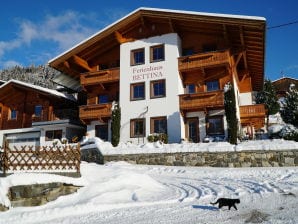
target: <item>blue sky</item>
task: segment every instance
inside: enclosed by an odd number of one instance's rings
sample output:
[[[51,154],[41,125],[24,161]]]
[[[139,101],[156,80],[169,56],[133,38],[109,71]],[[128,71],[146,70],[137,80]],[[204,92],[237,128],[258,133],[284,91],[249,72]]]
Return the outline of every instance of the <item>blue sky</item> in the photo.
[[[16,65],[20,65],[24,66],[45,64],[51,59],[108,25],[136,9],[140,7],[149,7],[171,9],[186,10],[202,12],[234,14],[265,17],[267,21],[267,27],[298,21],[298,0],[131,0],[125,1],[111,0],[107,1],[95,0],[9,0],[1,2],[0,17],[0,70],[9,67]],[[298,78],[298,22],[294,24],[277,28],[268,29],[266,35],[266,42],[265,75],[268,79],[274,80],[284,76]]]

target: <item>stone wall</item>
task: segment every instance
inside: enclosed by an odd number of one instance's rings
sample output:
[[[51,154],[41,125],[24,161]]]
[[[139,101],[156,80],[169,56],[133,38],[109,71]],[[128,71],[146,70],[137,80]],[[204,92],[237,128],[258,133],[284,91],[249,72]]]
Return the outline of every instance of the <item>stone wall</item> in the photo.
[[[9,199],[12,207],[33,206],[39,206],[51,201],[55,200],[59,197],[65,195],[71,194],[77,191],[81,186],[76,186],[69,184],[56,182],[52,183],[44,184],[22,185],[10,187],[8,194]],[[9,209],[9,208],[5,206],[0,204],[0,211],[5,211]]]
[[[294,166],[298,166],[298,150],[269,151],[252,151],[230,152],[192,152],[170,153],[142,154],[118,155],[104,155],[104,163],[112,161],[125,161],[134,164],[163,165],[172,166],[200,166],[223,167],[266,167],[273,166],[271,167]]]

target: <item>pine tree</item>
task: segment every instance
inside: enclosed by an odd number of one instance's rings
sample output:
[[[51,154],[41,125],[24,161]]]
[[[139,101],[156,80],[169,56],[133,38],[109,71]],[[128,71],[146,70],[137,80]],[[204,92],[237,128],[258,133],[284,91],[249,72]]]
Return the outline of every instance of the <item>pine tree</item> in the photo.
[[[116,147],[119,143],[120,139],[120,135],[121,119],[121,110],[118,104],[115,104],[112,113],[112,118],[111,127],[112,137],[111,142],[114,147]]]
[[[228,128],[228,141],[232,144],[237,144],[238,125],[238,121],[236,115],[237,111],[236,110],[236,101],[235,97],[234,88],[229,82],[225,87],[224,102],[225,111]]]
[[[291,124],[297,127],[298,127],[298,92],[296,88],[295,90],[295,86],[296,85],[292,84],[289,89],[283,103],[283,105],[280,112],[281,112],[281,115],[284,122]]]
[[[279,111],[280,107],[275,89],[272,83],[269,79],[266,79],[264,83],[264,86],[262,91],[258,92],[257,96],[256,97],[256,103],[259,104],[264,104],[267,114],[267,123],[266,127],[268,128],[269,120],[269,115],[271,115],[275,114]]]

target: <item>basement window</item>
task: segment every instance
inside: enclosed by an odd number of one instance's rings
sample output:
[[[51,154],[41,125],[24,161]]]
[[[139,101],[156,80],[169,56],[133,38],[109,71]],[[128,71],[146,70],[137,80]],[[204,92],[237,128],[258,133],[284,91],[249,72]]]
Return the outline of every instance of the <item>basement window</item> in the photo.
[[[46,131],[45,134],[45,140],[48,141],[54,141],[52,140],[57,139],[61,140],[62,138],[62,130],[48,130],[50,131]]]

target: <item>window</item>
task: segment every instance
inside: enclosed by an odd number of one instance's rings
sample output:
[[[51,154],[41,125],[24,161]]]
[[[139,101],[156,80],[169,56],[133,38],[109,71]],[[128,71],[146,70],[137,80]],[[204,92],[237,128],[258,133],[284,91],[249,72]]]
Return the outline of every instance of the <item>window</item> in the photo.
[[[95,136],[100,138],[101,139],[105,141],[108,141],[108,125],[96,125],[95,128]]]
[[[196,88],[195,84],[187,84],[186,87],[186,93],[191,94],[196,93]]]
[[[98,98],[98,104],[104,104],[109,102],[108,99],[108,95],[99,95]]]
[[[165,97],[166,93],[166,91],[165,80],[158,80],[154,81],[151,81],[150,86],[150,92],[151,98],[154,98]]]
[[[150,122],[151,126],[151,128],[150,132],[153,133],[163,133],[167,134],[167,119],[164,115],[163,117],[157,117],[151,118]]]
[[[159,46],[154,46],[150,47],[150,62],[154,62],[161,61],[165,59],[164,54],[164,45],[157,45]]]
[[[145,83],[143,82],[141,83],[137,83],[131,84],[130,91],[131,97],[130,95],[131,100],[141,100],[145,99]]]
[[[223,135],[224,133],[223,120],[223,116],[211,116],[213,117],[208,117],[207,122],[207,134],[210,135]]]
[[[145,137],[145,119],[134,119],[130,121],[130,134],[131,138],[140,137]]]
[[[218,50],[217,49],[217,45],[215,44],[206,44],[202,46],[202,51],[205,52],[210,52]]]
[[[145,61],[144,48],[139,49],[133,50],[131,52],[131,65],[137,65],[144,64]]]
[[[57,139],[61,140],[62,138],[62,130],[49,130],[51,131],[46,131],[45,134],[45,140],[47,141],[51,141],[55,139]]]
[[[182,51],[182,55],[185,56],[193,55],[194,53],[194,49],[192,48],[184,48]]]
[[[9,118],[12,120],[18,119],[17,118],[17,110],[13,109],[10,109],[10,114]]]
[[[34,111],[34,116],[39,117],[41,117],[42,113],[42,106],[40,105],[36,105]]]
[[[213,80],[215,81],[210,81],[206,83],[208,93],[210,91],[214,91],[219,90],[219,84],[218,80]]]

